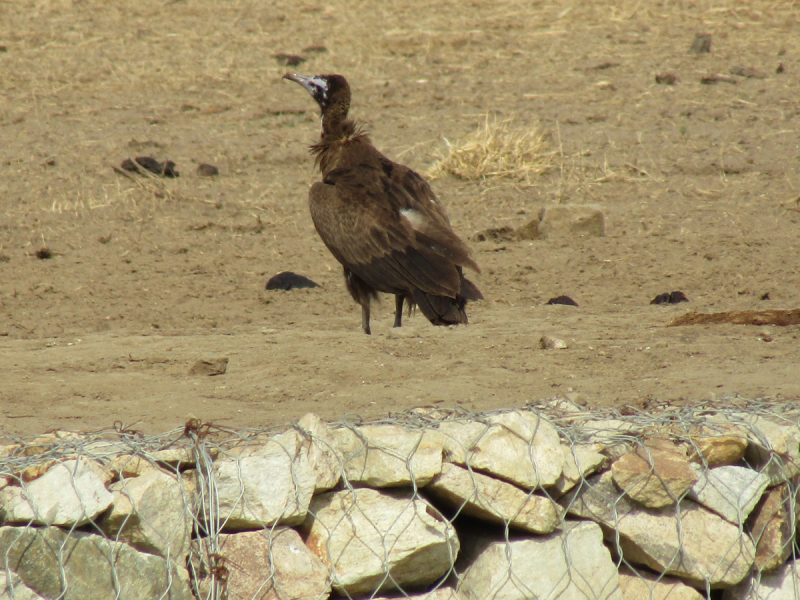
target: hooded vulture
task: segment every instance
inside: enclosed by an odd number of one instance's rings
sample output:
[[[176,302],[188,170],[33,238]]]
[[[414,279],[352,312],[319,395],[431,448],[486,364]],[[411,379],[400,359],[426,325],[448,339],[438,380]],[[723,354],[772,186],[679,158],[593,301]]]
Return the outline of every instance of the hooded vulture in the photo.
[[[381,292],[394,294],[396,298],[395,328],[401,326],[404,301],[411,310],[415,305],[435,325],[467,324],[468,320],[465,308],[468,300],[477,300],[483,297],[477,287],[462,274],[463,266],[480,272],[465,243],[453,232],[445,210],[428,184],[416,172],[385,157],[373,146],[367,134],[348,117],[351,95],[348,83],[341,75],[305,76],[287,73],[284,77],[303,86],[319,105],[322,115],[321,140],[310,148],[322,173],[322,181],[313,184],[309,193],[309,206],[315,228],[331,253],[342,264],[347,288],[353,298],[362,308],[362,329],[370,335],[370,303]]]

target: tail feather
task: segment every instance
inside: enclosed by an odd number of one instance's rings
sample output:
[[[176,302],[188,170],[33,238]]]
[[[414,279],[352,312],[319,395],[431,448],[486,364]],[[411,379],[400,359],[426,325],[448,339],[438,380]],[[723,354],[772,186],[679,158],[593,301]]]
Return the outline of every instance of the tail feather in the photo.
[[[446,296],[439,296],[428,294],[417,289],[413,290],[413,301],[428,320],[435,325],[444,325],[467,324],[469,320],[465,309],[468,300],[481,300],[483,296],[475,284],[464,277],[460,267],[458,269],[461,282],[460,291],[454,298]]]

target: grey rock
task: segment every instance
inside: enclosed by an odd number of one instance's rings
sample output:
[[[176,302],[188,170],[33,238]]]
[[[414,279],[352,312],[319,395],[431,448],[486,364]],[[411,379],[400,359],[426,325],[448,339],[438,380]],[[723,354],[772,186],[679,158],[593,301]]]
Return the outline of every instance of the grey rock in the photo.
[[[461,513],[496,523],[505,524],[535,533],[544,534],[552,532],[561,521],[561,508],[548,498],[528,493],[511,484],[463,468],[449,463],[444,463],[440,474],[427,486],[426,491],[433,496]]]
[[[718,514],[727,520],[735,524],[743,523],[760,499],[769,482],[769,478],[765,475],[744,467],[732,466],[721,466],[706,471],[698,466],[694,467],[700,479],[692,486],[688,496],[692,499]]]
[[[102,467],[84,458],[79,458],[54,464],[46,473],[23,488],[17,487],[7,487],[0,491],[0,514],[6,523],[31,523],[68,526],[85,524],[94,519],[111,505],[113,498],[98,475],[98,471],[102,472]]]
[[[113,598],[132,600],[143,598],[160,598],[172,600],[192,600],[187,571],[160,557],[139,552],[127,545],[96,535],[73,531],[69,533],[57,527],[38,528],[0,527],[0,555],[6,557],[8,568],[18,574],[24,584],[42,597],[66,600],[106,600]],[[62,574],[67,585],[62,585]]]
[[[603,544],[603,535],[599,526],[591,522],[566,523],[564,531],[534,538],[507,541],[484,537],[464,538],[465,552],[473,557],[468,566],[461,572],[457,592],[469,600],[528,600],[534,598],[557,598],[561,600],[622,600],[617,571],[608,550]]]
[[[304,528],[307,532],[306,544],[324,563],[332,568],[332,583],[335,590],[349,595],[368,594],[397,587],[422,586],[433,583],[451,569],[458,555],[460,544],[454,528],[434,507],[409,490],[356,488],[352,490],[324,493],[313,498]]]
[[[607,472],[592,477],[583,485],[565,495],[559,502],[571,515],[596,521],[606,529],[609,541],[615,542],[615,530],[619,535],[619,549],[626,560],[632,563],[645,565],[658,572],[674,575],[695,586],[704,586],[707,582],[713,587],[732,586],[745,578],[754,562],[755,547],[748,534],[741,535],[739,527],[706,510],[692,500],[682,499],[678,505],[656,509],[648,509],[630,500],[614,485],[611,474]]]

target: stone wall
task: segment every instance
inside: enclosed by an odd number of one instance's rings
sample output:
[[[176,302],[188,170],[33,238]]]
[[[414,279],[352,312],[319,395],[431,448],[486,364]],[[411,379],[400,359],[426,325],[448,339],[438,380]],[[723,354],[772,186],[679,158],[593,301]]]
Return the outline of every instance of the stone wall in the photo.
[[[797,598],[800,581],[795,563],[798,477],[800,470],[800,413],[793,403],[731,401],[652,411],[589,412],[563,397],[534,407],[480,414],[426,408],[371,423],[325,423],[311,413],[283,430],[227,431],[192,420],[183,431],[148,438],[128,429],[82,434],[59,432],[0,447],[0,598],[135,599],[227,598],[232,599],[423,598],[433,600],[612,599],[617,600],[722,598],[726,600]]]

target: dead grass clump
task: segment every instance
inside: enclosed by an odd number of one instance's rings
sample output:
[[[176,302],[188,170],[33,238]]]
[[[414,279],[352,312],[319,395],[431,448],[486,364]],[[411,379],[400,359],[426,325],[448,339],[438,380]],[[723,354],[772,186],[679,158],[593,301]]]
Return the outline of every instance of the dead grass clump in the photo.
[[[449,174],[472,180],[496,177],[506,177],[529,181],[532,175],[544,173],[552,167],[554,154],[545,138],[545,134],[537,124],[526,126],[515,126],[511,120],[498,121],[487,116],[483,126],[453,145],[445,139],[449,150],[448,154],[433,165],[428,174],[434,178]]]

